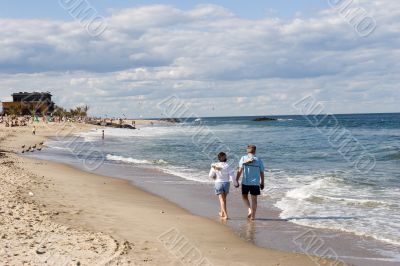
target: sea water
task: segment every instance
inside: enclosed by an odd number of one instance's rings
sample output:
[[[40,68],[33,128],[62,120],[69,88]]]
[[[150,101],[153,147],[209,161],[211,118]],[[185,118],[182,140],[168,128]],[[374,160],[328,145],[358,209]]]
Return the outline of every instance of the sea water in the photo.
[[[336,123],[332,123],[333,119],[327,119],[316,127],[311,123],[315,117],[292,116],[277,116],[275,121],[253,121],[255,117],[184,118],[184,123],[171,125],[158,125],[142,127],[138,130],[122,129],[105,129],[105,141],[101,137],[101,129],[96,129],[79,135],[79,139],[73,140],[91,144],[102,153],[95,153],[100,159],[113,164],[124,164],[155,168],[183,179],[203,183],[211,183],[208,174],[211,162],[216,161],[216,154],[220,151],[226,152],[233,168],[237,167],[237,160],[245,154],[247,144],[257,145],[257,155],[264,163],[266,180],[263,195],[274,202],[274,206],[280,210],[280,217],[294,223],[315,228],[330,229],[375,239],[385,245],[400,246],[400,114],[356,114],[352,115],[335,115]],[[334,146],[332,132],[338,129],[346,133],[342,140],[355,142],[354,160],[350,160],[344,156],[342,146]],[[66,147],[70,140],[47,142],[53,150],[71,148]],[[369,160],[367,169],[361,169],[358,159],[367,153]],[[329,217],[348,217],[357,219],[329,219]],[[81,157],[88,155],[80,153]]]

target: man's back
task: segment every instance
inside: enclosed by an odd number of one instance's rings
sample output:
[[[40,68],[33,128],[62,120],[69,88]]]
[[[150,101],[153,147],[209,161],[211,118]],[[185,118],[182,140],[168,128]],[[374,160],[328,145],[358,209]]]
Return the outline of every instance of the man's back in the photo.
[[[252,185],[259,186],[260,184],[260,173],[265,171],[264,170],[264,166],[261,160],[255,156],[249,157],[251,156],[247,155],[242,157],[239,163],[239,167],[243,169],[243,177],[242,184],[247,185],[249,185],[254,186]]]

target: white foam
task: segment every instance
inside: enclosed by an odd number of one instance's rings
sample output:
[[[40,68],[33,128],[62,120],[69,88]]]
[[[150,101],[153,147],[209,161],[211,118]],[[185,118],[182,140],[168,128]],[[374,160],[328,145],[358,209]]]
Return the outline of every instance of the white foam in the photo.
[[[69,151],[72,149],[67,145],[71,143],[71,141],[46,141],[43,145],[51,149],[58,150],[64,150]]]
[[[119,156],[115,155],[107,154],[106,157],[107,160],[114,161],[118,161],[127,163],[140,164],[151,164],[151,162],[147,160],[141,160],[128,157]]]
[[[200,171],[192,171],[188,169],[181,167],[171,166],[167,166],[169,167],[163,167],[159,169],[168,174],[174,175],[190,181],[194,181],[202,183],[213,183],[213,181],[209,179],[208,178],[208,173]]]
[[[195,170],[191,170],[183,167],[174,166],[170,165],[166,161],[161,159],[159,160],[149,160],[137,159],[129,157],[118,156],[118,155],[107,154],[106,159],[110,161],[115,161],[132,164],[143,165],[152,165],[165,173],[177,176],[190,181],[194,181],[204,183],[211,183],[212,181],[207,179],[208,173],[203,172]]]
[[[364,237],[371,237],[383,242],[396,245],[400,245],[399,233],[400,231],[400,225],[398,222],[400,219],[399,206],[393,197],[387,197],[387,194],[381,193],[386,196],[380,197],[368,188],[357,188],[357,193],[354,193],[354,187],[341,183],[336,179],[331,177],[320,178],[305,184],[298,184],[298,187],[291,189],[285,193],[283,197],[276,202],[275,206],[282,210],[280,217],[284,219],[288,219],[297,224],[316,228],[331,229],[352,233]]]

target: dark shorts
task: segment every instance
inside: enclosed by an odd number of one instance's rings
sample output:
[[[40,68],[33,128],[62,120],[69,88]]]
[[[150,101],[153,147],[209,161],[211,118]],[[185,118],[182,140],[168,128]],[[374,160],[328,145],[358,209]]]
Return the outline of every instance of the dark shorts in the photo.
[[[244,195],[248,195],[250,193],[251,195],[256,196],[261,194],[260,191],[260,186],[250,185],[251,186],[247,185],[243,185],[242,183],[242,194]]]

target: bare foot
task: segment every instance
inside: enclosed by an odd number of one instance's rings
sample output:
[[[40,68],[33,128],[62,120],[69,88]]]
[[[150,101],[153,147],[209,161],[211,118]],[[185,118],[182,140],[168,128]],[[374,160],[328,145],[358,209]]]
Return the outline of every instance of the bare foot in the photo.
[[[248,216],[246,217],[250,219],[252,216],[252,211],[249,207],[248,212]]]
[[[219,211],[219,215],[221,219],[226,219],[224,220],[228,219],[228,218],[227,214],[220,212]]]

